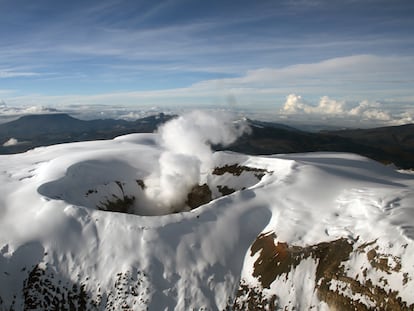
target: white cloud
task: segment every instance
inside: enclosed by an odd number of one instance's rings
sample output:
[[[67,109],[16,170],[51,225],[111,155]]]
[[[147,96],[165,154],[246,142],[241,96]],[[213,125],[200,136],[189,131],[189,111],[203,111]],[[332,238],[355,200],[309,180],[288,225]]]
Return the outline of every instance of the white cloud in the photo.
[[[281,113],[288,114],[302,113],[309,114],[319,114],[338,115],[344,113],[344,102],[331,99],[327,96],[323,96],[316,107],[306,103],[301,96],[295,94],[291,94],[286,97],[286,101],[282,109],[281,108]]]
[[[52,113],[57,112],[57,110],[56,109],[42,106],[29,106],[31,107],[24,108],[22,112],[24,113],[31,114],[35,114]]]
[[[400,113],[393,113],[383,107],[382,103],[365,100],[353,105],[344,101],[338,101],[325,96],[320,99],[317,105],[313,105],[305,101],[301,96],[295,94],[291,94],[286,97],[284,105],[280,110],[280,114],[287,116],[294,116],[298,117],[303,116],[312,116],[326,121],[327,116],[333,123],[335,119],[340,120],[358,121],[357,122],[366,121],[386,125],[413,123],[413,115],[407,111]]]
[[[32,72],[18,72],[4,71],[0,71],[0,79],[3,78],[7,78],[24,77],[30,77],[39,75],[39,74]]]
[[[392,82],[397,79],[395,75],[399,75],[400,77],[411,81],[411,76],[409,70],[414,68],[412,57],[384,57],[373,55],[353,55],[342,57],[332,58],[312,63],[295,64],[279,68],[262,68],[248,71],[245,75],[239,78],[226,79],[222,79],[223,82],[229,85],[253,84],[276,83],[288,84],[293,83],[301,85],[306,82],[312,85],[314,82],[332,85],[341,85],[345,81],[355,80],[356,81],[363,81],[369,77],[365,82]],[[335,76],[336,80],[327,79]]]
[[[393,97],[397,98],[411,96],[413,87],[412,74],[414,70],[414,59],[410,57],[383,57],[372,55],[354,55],[352,56],[333,58],[313,63],[297,64],[279,68],[262,68],[248,71],[239,77],[200,81],[185,90],[189,96],[203,93],[207,95],[216,94],[235,94],[239,103],[245,103],[252,100],[268,103],[277,96],[282,96],[300,91],[303,95],[315,97],[325,93],[334,94],[338,97],[349,97],[351,93],[354,100],[362,100],[369,98],[373,100]],[[321,103],[320,110],[329,112],[330,109],[338,113],[343,109],[341,102],[332,102],[326,101]],[[399,86],[398,91],[395,85]]]
[[[356,55],[347,57],[333,58],[314,63],[300,64],[277,68],[264,68],[248,71],[239,77],[208,80],[201,81],[185,87],[145,91],[121,92],[112,92],[88,95],[70,95],[52,96],[33,94],[22,96],[3,96],[8,103],[15,105],[37,105],[49,106],[77,104],[82,105],[104,104],[113,105],[118,102],[124,105],[158,105],[162,106],[171,105],[209,105],[226,104],[230,93],[239,105],[273,105],[276,97],[281,99],[288,94],[299,92],[304,95],[313,97],[328,93],[344,98],[352,94],[354,100],[394,98],[405,98],[412,95],[412,72],[414,72],[414,58],[381,57],[372,55]],[[338,112],[343,108],[340,102],[335,103],[326,101],[318,108],[323,111],[332,110]],[[403,81],[402,86],[396,91],[395,80]]]
[[[32,105],[26,106],[16,105],[10,106],[12,105],[7,104],[2,100],[0,100],[0,123],[3,123],[11,121],[25,115],[38,114],[51,114],[61,112],[70,112],[41,105]]]
[[[17,145],[18,144],[19,144],[18,140],[14,138],[11,138],[3,144],[4,147],[8,147]]]
[[[323,114],[342,114],[344,111],[344,102],[342,101],[338,101],[331,99],[327,96],[323,96],[320,100],[319,104],[316,108],[316,112],[317,111]]]
[[[4,79],[8,78],[25,77],[29,77],[38,76],[41,74],[32,71],[28,71],[23,69],[24,68],[0,68],[0,79],[4,78]]]
[[[11,106],[7,105],[4,101],[0,101],[0,116],[18,116],[28,114],[40,114],[55,113],[60,111],[57,109],[40,105],[30,106]]]
[[[56,96],[51,96],[39,94],[31,94],[20,96],[5,93],[2,97],[11,105],[18,106],[50,107],[63,107],[73,105],[92,107],[105,105],[113,107],[117,105],[145,108],[151,106],[158,106],[164,109],[168,107],[188,107],[199,108],[216,106],[221,107],[229,105],[229,98],[237,104],[237,108],[262,108],[274,106],[275,101],[281,103],[286,94],[300,94],[313,98],[326,94],[335,94],[335,98],[345,98],[361,102],[368,99],[370,102],[392,98],[393,105],[388,112],[383,109],[383,113],[372,107],[364,107],[363,117],[370,120],[377,119],[387,120],[387,113],[401,110],[402,105],[407,103],[406,98],[412,98],[414,63],[413,57],[386,57],[371,55],[354,55],[345,57],[333,58],[313,63],[299,64],[278,68],[264,68],[248,71],[238,77],[207,80],[201,81],[188,86],[169,89],[151,90],[124,92],[113,92],[85,95],[72,94]],[[284,113],[293,113],[300,112],[327,115],[346,115],[346,111],[356,107],[348,108],[346,102],[323,96],[317,105],[312,105],[300,98],[291,97],[283,107]],[[362,107],[347,115],[357,116]],[[126,110],[123,114],[131,112]]]
[[[396,124],[405,124],[414,123],[414,113],[412,114],[411,114],[408,112],[404,112],[399,115],[399,120],[396,121]]]
[[[78,105],[68,104],[61,104],[58,109],[40,105],[30,106],[12,106],[3,102],[0,99],[0,123],[5,123],[25,115],[36,114],[46,114],[65,113],[77,118],[85,120],[100,119],[115,119],[134,120],[161,113],[170,114],[181,114],[190,108],[186,109],[182,109],[175,107],[145,106],[110,104],[101,104],[95,103]]]
[[[372,103],[366,100],[361,102],[360,101],[359,105],[353,108],[349,111],[348,112],[349,115],[354,116],[358,116],[367,119],[372,120],[391,121],[392,119],[391,115],[387,112],[381,109],[381,104],[376,102]]]
[[[281,112],[284,113],[290,114],[304,112],[307,105],[302,101],[302,97],[298,95],[294,94],[290,94],[286,97],[286,101],[283,107]]]

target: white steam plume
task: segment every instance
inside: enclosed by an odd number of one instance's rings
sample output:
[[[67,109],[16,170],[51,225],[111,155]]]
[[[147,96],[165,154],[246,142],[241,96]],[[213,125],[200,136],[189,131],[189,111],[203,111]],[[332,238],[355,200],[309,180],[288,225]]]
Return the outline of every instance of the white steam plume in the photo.
[[[172,120],[162,126],[158,131],[160,135],[161,144],[165,151],[161,155],[159,161],[159,171],[152,173],[145,181],[147,198],[155,204],[159,210],[160,214],[168,213],[185,209],[185,204],[188,194],[194,186],[203,182],[203,178],[211,170],[213,165],[211,145],[227,145],[233,142],[244,133],[249,130],[247,123],[243,121],[233,122],[231,115],[220,113],[208,113],[200,111],[194,111]]]

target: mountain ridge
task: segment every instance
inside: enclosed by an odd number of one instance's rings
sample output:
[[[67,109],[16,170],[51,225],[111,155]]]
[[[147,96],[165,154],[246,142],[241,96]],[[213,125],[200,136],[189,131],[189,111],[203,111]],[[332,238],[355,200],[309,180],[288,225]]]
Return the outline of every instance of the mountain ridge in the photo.
[[[0,154],[10,154],[23,152],[37,147],[79,141],[88,141],[100,139],[111,139],[117,136],[133,133],[145,133],[152,132],[157,129],[160,125],[170,120],[173,116],[163,114],[163,113],[131,121],[110,119],[81,120],[64,113],[58,113],[54,114],[44,114],[23,116],[16,120],[6,123],[0,124],[0,142],[3,144],[13,137],[19,143],[9,146],[0,145]]]
[[[243,136],[226,149],[254,155],[268,154],[327,151],[356,153],[368,157],[386,164],[394,164],[398,167],[405,169],[414,169],[414,128],[414,124],[366,129],[354,129],[314,132],[308,132],[283,124],[246,119],[247,123],[251,126],[252,132]],[[67,114],[53,114],[24,116],[8,123],[0,124],[0,143],[4,143],[12,138],[17,140],[16,144],[8,146],[0,145],[0,154],[9,154],[23,152],[36,147],[79,141],[87,141],[101,139],[111,139],[117,136],[134,133],[150,133],[169,120],[176,117],[175,115],[166,115],[162,113],[133,121],[119,120],[112,119],[80,120]],[[223,150],[221,146],[215,146],[215,150]]]
[[[334,131],[325,131],[317,133],[297,130],[290,130],[284,127],[258,126],[252,123],[252,131],[249,135],[245,135],[240,138],[233,144],[228,147],[229,150],[256,155],[295,153],[300,152],[320,152],[318,151],[349,152],[359,154],[381,162],[385,164],[393,164],[401,168],[410,169],[414,169],[414,141],[413,137],[414,129],[414,124],[410,124],[401,126],[385,127],[369,129]],[[389,137],[395,137],[397,136],[403,138],[392,141]]]

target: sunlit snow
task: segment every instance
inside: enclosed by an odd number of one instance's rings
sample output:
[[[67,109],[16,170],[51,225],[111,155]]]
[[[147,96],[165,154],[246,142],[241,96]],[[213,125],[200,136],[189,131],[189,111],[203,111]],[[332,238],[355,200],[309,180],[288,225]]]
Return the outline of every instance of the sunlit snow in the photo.
[[[65,144],[35,149],[26,153],[0,157],[0,296],[5,306],[23,306],[22,289],[27,270],[39,264],[54,270],[62,279],[83,283],[94,298],[97,294],[97,286],[103,291],[111,289],[119,273],[130,275],[143,275],[139,284],[142,295],[125,298],[127,304],[135,304],[138,311],[143,304],[153,310],[168,308],[180,310],[193,308],[224,309],[230,299],[234,298],[241,278],[256,284],[251,274],[254,258],[250,256],[249,248],[260,233],[274,231],[279,241],[303,247],[344,237],[354,241],[377,241],[381,252],[389,252],[401,258],[402,270],[398,275],[403,279],[403,273],[414,274],[412,262],[414,255],[414,176],[397,172],[393,169],[357,155],[337,153],[316,153],[260,157],[224,152],[215,152],[207,169],[235,164],[269,171],[261,180],[245,182],[252,177],[244,172],[240,177],[204,175],[211,185],[225,183],[237,189],[231,194],[214,198],[211,202],[191,211],[158,216],[159,212],[151,212],[150,198],[137,184],[137,180],[147,180],[159,167],[159,160],[165,150],[158,134],[132,134],[111,140]],[[303,275],[309,275],[309,281],[314,280],[315,261],[307,258],[291,275],[286,283],[276,280],[272,287],[280,287],[280,293],[288,293],[291,286],[297,289],[279,302],[311,306],[327,307],[311,292],[314,287],[301,284]],[[97,207],[104,196],[94,196],[94,191],[109,195],[119,194],[119,182],[126,194],[135,195],[134,214],[101,211]],[[390,286],[398,286],[403,300],[414,303],[410,290],[414,285],[410,278],[404,288],[389,281]],[[362,258],[354,256],[348,274],[362,274],[358,267],[365,265]],[[374,278],[379,282],[383,273]]]

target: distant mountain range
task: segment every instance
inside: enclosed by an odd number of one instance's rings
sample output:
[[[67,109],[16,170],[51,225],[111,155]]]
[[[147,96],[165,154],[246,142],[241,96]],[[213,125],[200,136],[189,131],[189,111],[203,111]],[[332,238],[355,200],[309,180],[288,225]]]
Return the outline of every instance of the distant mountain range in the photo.
[[[0,124],[0,154],[9,154],[23,152],[35,147],[51,145],[61,143],[96,140],[103,139],[111,139],[117,136],[133,133],[151,133],[160,125],[171,119],[174,116],[162,114],[160,114],[132,121],[109,119],[102,119],[85,121],[74,118],[67,114],[28,115],[7,123]],[[11,138],[17,139],[17,143],[6,147],[2,145]]]
[[[324,131],[316,133],[305,132],[283,124],[249,120],[252,130],[251,134],[242,137],[226,149],[254,155],[322,151],[349,152],[363,155],[386,164],[393,163],[400,168],[414,168],[414,124],[382,128],[332,131]],[[132,133],[150,133],[154,131],[162,124],[175,116],[160,114],[132,121],[110,119],[85,121],[74,118],[66,114],[49,114],[47,115],[28,115],[8,123],[0,124],[0,154],[7,154],[23,152],[35,147],[70,142],[103,139],[111,139],[117,136]],[[15,143],[9,146],[2,145],[11,138],[16,139]],[[218,145],[216,149],[222,149]]]
[[[338,131],[323,131],[316,133],[305,132],[288,126],[277,124],[250,121],[252,133],[244,136],[231,146],[226,148],[237,152],[246,153],[255,155],[323,151],[348,152],[362,155],[386,164],[394,163],[397,167],[404,168],[414,168],[414,124],[398,126],[367,129],[344,130]]]

